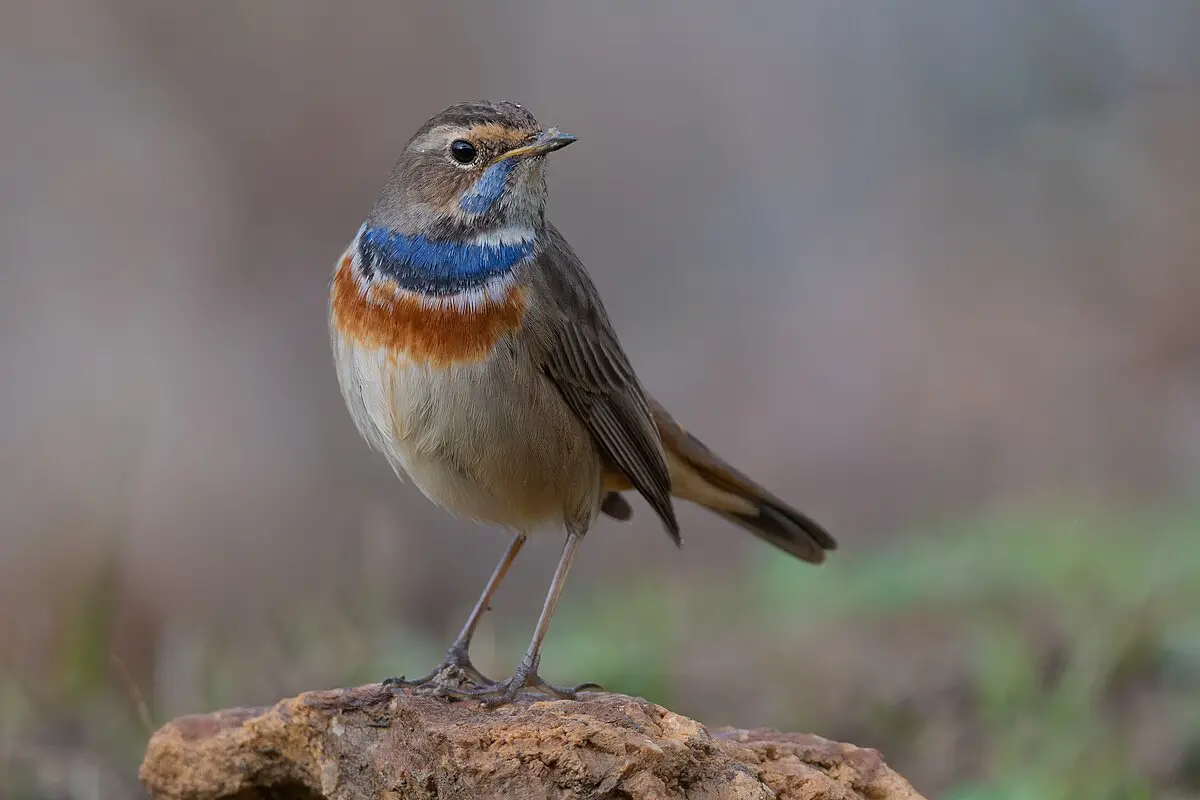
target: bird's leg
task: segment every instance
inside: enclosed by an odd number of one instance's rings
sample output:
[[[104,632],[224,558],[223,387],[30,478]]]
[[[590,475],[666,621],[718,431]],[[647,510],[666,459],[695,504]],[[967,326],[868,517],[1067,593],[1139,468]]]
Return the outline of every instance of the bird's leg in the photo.
[[[518,533],[513,539],[501,560],[495,568],[484,590],[463,627],[454,641],[443,662],[443,666],[453,666],[458,668],[480,686],[490,685],[494,682],[485,677],[471,664],[469,656],[469,646],[481,618],[490,608],[491,599],[503,580],[526,540],[526,534]]]
[[[526,540],[525,533],[518,533],[513,539],[501,560],[495,568],[485,588],[460,632],[440,665],[427,675],[415,680],[407,680],[403,677],[385,679],[382,685],[401,687],[419,687],[441,682],[439,678],[464,678],[480,687],[490,687],[496,683],[487,678],[474,667],[469,658],[470,642],[483,615],[489,609],[492,598]]]
[[[583,533],[569,528],[566,543],[548,592],[532,638],[525,655],[513,676],[505,681],[477,689],[447,692],[450,696],[462,698],[472,697],[481,698],[485,706],[494,707],[513,702],[525,689],[563,699],[575,698],[577,692],[589,688],[599,689],[599,685],[588,683],[572,688],[558,687],[543,681],[537,673],[540,660],[540,650],[578,547],[583,538]]]

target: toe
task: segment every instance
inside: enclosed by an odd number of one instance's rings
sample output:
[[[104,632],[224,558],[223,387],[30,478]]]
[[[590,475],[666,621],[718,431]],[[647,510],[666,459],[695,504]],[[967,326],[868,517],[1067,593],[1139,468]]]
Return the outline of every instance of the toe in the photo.
[[[432,673],[420,679],[412,680],[407,680],[403,675],[399,677],[389,677],[380,682],[384,688],[412,688],[426,684],[433,678],[434,674]]]
[[[576,699],[579,692],[591,690],[605,691],[599,684],[589,682],[580,684],[573,687],[564,687],[550,683],[537,676],[534,683],[529,688],[560,699]]]
[[[587,682],[576,685],[571,691],[578,692],[588,691],[601,692],[607,692],[600,684],[593,682]]]

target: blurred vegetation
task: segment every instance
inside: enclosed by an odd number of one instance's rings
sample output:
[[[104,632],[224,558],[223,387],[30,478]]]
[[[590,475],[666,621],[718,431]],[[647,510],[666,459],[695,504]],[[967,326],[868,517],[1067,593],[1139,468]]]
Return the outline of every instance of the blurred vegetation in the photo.
[[[715,724],[768,724],[876,746],[927,795],[958,800],[1199,797],[1200,788],[1200,509],[1154,509],[1122,513],[1085,509],[1025,508],[942,525],[864,554],[838,553],[817,580],[794,562],[765,548],[745,572],[716,583],[657,581],[610,587],[602,594],[567,597],[548,642],[544,663],[551,680],[595,680],[613,690],[637,694]],[[61,643],[50,696],[36,695],[10,674],[0,684],[0,796],[22,800],[140,797],[133,777],[146,735],[157,723],[140,687],[113,685],[107,577],[100,574]],[[444,645],[386,626],[387,614],[367,599],[350,622],[308,618],[281,623],[276,639],[260,644],[276,658],[342,685],[371,681],[399,671],[421,672],[438,658]],[[197,691],[207,708],[243,702],[263,652],[212,639],[203,643]],[[478,661],[498,673],[520,656],[527,632],[500,612],[488,620],[501,631],[491,647],[482,639]],[[726,647],[739,648],[739,657],[763,665],[748,677],[703,668]],[[832,651],[848,651],[849,671],[828,660]],[[892,680],[895,670],[921,671]]]

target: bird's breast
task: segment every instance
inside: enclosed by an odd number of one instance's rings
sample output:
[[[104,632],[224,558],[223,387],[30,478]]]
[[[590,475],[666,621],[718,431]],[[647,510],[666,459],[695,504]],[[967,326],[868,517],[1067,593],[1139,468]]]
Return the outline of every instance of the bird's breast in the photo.
[[[344,341],[368,350],[383,350],[394,363],[410,363],[442,368],[486,360],[502,340],[520,330],[527,307],[524,287],[514,281],[494,291],[461,298],[424,297],[402,289],[393,280],[364,281],[356,277],[352,249],[343,256],[334,274],[330,290],[331,324]]]

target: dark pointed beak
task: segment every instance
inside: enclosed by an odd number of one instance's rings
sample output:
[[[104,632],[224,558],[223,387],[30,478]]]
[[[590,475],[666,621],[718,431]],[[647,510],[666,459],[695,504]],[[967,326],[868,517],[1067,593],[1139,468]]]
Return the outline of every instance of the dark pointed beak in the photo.
[[[499,156],[496,161],[512,158],[521,158],[541,156],[560,149],[576,141],[576,137],[552,127],[537,135],[532,141],[525,145],[508,151]]]

